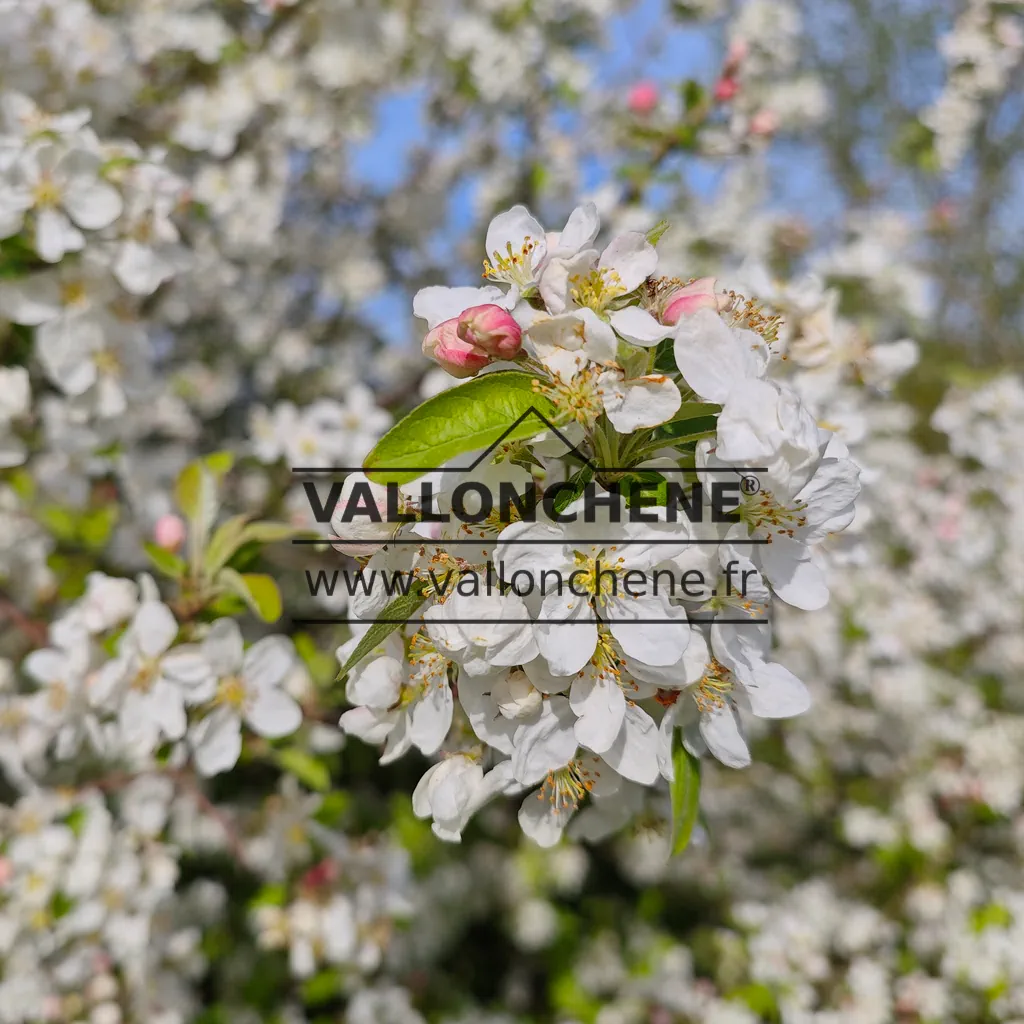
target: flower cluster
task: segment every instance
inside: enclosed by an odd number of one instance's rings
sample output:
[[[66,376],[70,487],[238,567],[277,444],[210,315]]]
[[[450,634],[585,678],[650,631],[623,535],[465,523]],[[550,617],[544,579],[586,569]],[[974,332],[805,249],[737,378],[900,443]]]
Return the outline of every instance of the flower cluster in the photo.
[[[550,418],[529,426],[520,441],[478,449],[471,434],[436,484],[437,511],[406,482],[405,526],[383,518],[387,491],[366,462],[369,479],[347,480],[332,522],[342,550],[368,557],[360,575],[374,583],[351,602],[354,613],[392,628],[369,625],[338,651],[349,676],[345,695],[356,707],[340,719],[345,732],[384,746],[383,764],[412,749],[440,758],[418,784],[412,804],[442,838],[457,840],[472,815],[494,795],[528,791],[518,818],[526,834],[545,847],[556,842],[576,811],[576,832],[597,839],[631,818],[648,788],[677,777],[674,735],[681,729],[690,756],[707,751],[734,768],[750,763],[742,717],[782,718],[802,713],[809,703],[804,683],[770,658],[769,611],[773,598],[809,611],[828,602],[827,581],[814,549],[852,522],[860,473],[835,434],[819,426],[793,390],[772,376],[780,320],[749,300],[716,291],[714,279],[686,281],[658,277],[656,244],[641,232],[622,233],[599,250],[596,207],[577,207],[559,233],[549,233],[520,205],[493,219],[488,230],[483,276],[497,283],[479,289],[430,287],[416,295],[415,310],[428,324],[423,349],[457,377],[480,375],[425,404],[381,439],[383,453],[443,408],[468,422],[475,410],[475,384],[531,382],[531,414],[544,409]],[[467,522],[450,516],[465,484],[515,495],[506,517],[491,501]],[[406,627],[396,631],[390,581],[407,572],[417,603]],[[689,516],[681,516],[678,501],[686,475],[698,483]],[[375,497],[374,515],[363,524],[355,507],[362,492]],[[735,501],[723,516],[722,482],[732,479]]]

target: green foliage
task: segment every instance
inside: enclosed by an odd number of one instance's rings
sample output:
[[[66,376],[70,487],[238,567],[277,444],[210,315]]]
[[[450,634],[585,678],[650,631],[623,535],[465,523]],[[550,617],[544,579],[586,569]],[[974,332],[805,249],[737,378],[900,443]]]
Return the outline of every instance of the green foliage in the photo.
[[[352,654],[345,663],[338,674],[337,680],[343,680],[354,666],[383,643],[392,633],[399,629],[410,619],[425,600],[423,583],[411,589],[409,594],[401,596],[389,604],[363,636]]]
[[[673,729],[672,758],[674,778],[670,785],[672,820],[670,847],[673,856],[682,853],[688,846],[698,817],[701,776],[700,760],[689,752],[682,743],[681,729]]]
[[[553,403],[533,389],[533,378],[528,374],[516,371],[500,371],[482,376],[428,399],[391,428],[366,457],[363,467],[373,481],[403,483],[417,478],[426,469],[439,468],[461,454],[478,449],[487,449],[500,441],[511,442],[535,436],[546,428],[536,416],[528,415],[519,425],[513,426],[533,408],[552,421],[556,413]]]
[[[291,773],[308,788],[318,792],[327,792],[331,785],[330,770],[317,756],[298,746],[291,746],[274,751],[274,757],[281,768]]]
[[[217,582],[229,591],[242,599],[252,612],[265,622],[274,622],[280,617],[282,610],[282,601],[280,591],[276,582],[273,578],[264,574],[239,573],[229,568],[223,568],[217,576]]]
[[[187,563],[174,553],[154,543],[146,542],[143,546],[146,553],[156,569],[164,575],[176,579],[182,579],[187,571]]]

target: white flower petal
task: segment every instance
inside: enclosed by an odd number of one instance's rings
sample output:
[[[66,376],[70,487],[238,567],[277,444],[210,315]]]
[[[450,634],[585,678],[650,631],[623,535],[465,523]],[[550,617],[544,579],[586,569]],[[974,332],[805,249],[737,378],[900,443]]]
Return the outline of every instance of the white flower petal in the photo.
[[[428,330],[447,320],[457,317],[468,308],[476,305],[495,304],[507,309],[507,297],[505,292],[496,286],[451,288],[443,286],[431,286],[418,291],[412,303],[414,315],[427,321]]]
[[[518,821],[525,835],[542,848],[554,847],[560,840],[565,828],[575,811],[571,805],[556,808],[545,797],[543,791],[537,791],[526,796],[518,814]]]
[[[429,684],[426,692],[422,698],[411,707],[408,714],[410,740],[423,754],[431,755],[441,746],[451,726],[454,707],[453,696],[447,682]]]
[[[263,690],[280,684],[293,669],[295,661],[294,648],[287,638],[280,636],[270,636],[257,641],[244,655],[242,665],[242,675],[248,687],[257,690]]]
[[[578,743],[596,753],[603,753],[612,746],[621,729],[626,709],[626,701],[618,682],[611,674],[596,670],[589,670],[576,677],[570,692],[570,705],[577,718],[575,734]]]
[[[123,207],[122,199],[116,188],[104,182],[82,176],[73,179],[68,183],[62,199],[62,203],[66,211],[79,226],[88,230],[96,230],[104,228],[113,223],[121,214]]]
[[[218,619],[203,640],[202,645],[203,652],[216,675],[221,678],[239,671],[243,661],[243,639],[237,623],[232,619]]]
[[[544,701],[541,712],[536,721],[521,724],[514,735],[513,774],[516,780],[524,785],[531,785],[543,779],[548,773],[563,767],[572,759],[577,749],[574,729],[576,718],[566,698],[557,696]]]
[[[625,292],[632,292],[657,269],[658,259],[656,248],[648,242],[644,234],[639,232],[627,232],[613,239],[600,256],[599,267],[615,270]]]
[[[406,675],[405,669],[401,662],[391,657],[378,657],[352,670],[346,684],[345,696],[349,703],[383,709],[389,708],[398,700],[402,683]]]
[[[564,590],[561,595],[552,589],[542,601],[540,618],[534,623],[534,632],[540,652],[546,660],[552,674],[562,676],[571,675],[579,671],[592,658],[597,642],[597,625],[593,610],[588,600]]]
[[[528,239],[535,245],[531,255],[531,267],[538,266],[547,252],[546,235],[543,228],[524,205],[517,205],[493,218],[488,227],[485,243],[487,259],[493,262],[495,254],[503,258],[508,258],[510,245],[512,254],[519,256]]]
[[[752,712],[761,718],[788,718],[804,713],[810,706],[810,696],[804,683],[782,665],[775,663],[762,663],[753,678],[743,680],[744,689]]]
[[[767,351],[762,340],[752,331],[735,331],[726,325],[715,310],[702,309],[680,321],[675,330],[674,352],[676,363],[690,387],[703,399],[721,404],[725,402],[736,383],[744,379],[757,378],[763,375],[767,362]]]
[[[602,756],[605,762],[624,778],[645,785],[652,785],[660,774],[658,755],[657,727],[650,715],[636,704],[631,703],[626,706],[623,724],[615,743]]]
[[[346,712],[341,716],[339,724],[346,734],[353,735],[369,745],[377,745],[383,743],[395,727],[400,715],[397,711],[389,712],[367,707],[357,707]]]
[[[810,553],[805,546],[788,537],[775,534],[771,544],[762,545],[758,552],[762,570],[771,585],[772,591],[786,603],[806,611],[818,610],[828,603],[829,593],[824,574],[820,568],[811,561]]]
[[[642,593],[636,598],[621,594],[606,606],[605,613],[612,634],[627,656],[648,665],[674,665],[679,662],[690,640],[690,630],[684,608],[672,605],[660,594]]]
[[[194,751],[194,760],[196,769],[200,775],[208,777],[232,769],[237,762],[241,752],[242,742],[240,722],[237,716],[227,708],[218,708],[192,728],[190,736]]]
[[[84,247],[84,236],[71,223],[65,214],[58,209],[46,208],[36,212],[35,248],[38,255],[42,260],[51,263],[58,263],[67,252],[76,252]]]
[[[652,428],[670,420],[681,406],[681,394],[672,380],[662,375],[652,375],[623,381],[621,374],[609,372],[601,375],[599,383],[602,390],[602,399],[608,418],[619,433],[628,434],[640,428]]]
[[[295,732],[302,723],[302,712],[300,707],[292,697],[281,690],[270,688],[263,688],[255,692],[251,703],[247,703],[244,714],[246,723],[258,735],[268,738],[278,738]]]
[[[661,324],[646,310],[640,307],[631,306],[611,312],[609,316],[611,327],[623,338],[633,344],[647,348],[655,346],[662,340],[672,334],[675,328]]]
[[[591,246],[600,229],[600,219],[596,203],[588,202],[575,208],[568,218],[565,226],[551,249],[551,256],[563,256],[572,255]]]
[[[135,617],[132,628],[138,648],[143,655],[150,658],[159,656],[170,646],[178,632],[178,624],[174,616],[166,605],[156,601],[146,601],[140,607]]]
[[[739,769],[749,766],[751,760],[749,750],[742,734],[738,717],[731,705],[725,704],[701,715],[699,725],[700,735],[713,755],[726,766]]]

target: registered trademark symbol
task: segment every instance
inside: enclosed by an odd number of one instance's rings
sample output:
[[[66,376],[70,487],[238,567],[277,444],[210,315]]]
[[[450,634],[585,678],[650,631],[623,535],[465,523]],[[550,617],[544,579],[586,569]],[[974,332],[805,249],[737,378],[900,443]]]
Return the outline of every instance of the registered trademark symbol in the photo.
[[[749,496],[757,494],[761,488],[759,480],[756,476],[748,475],[742,478],[741,483],[741,490],[744,494]]]

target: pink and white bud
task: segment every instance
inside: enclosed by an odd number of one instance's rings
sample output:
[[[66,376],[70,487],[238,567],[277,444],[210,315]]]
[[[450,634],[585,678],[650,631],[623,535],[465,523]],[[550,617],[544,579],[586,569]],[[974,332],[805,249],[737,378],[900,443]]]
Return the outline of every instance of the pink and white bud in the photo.
[[[650,81],[641,81],[634,84],[629,90],[627,98],[628,109],[635,115],[642,116],[649,114],[655,109],[659,101],[659,91],[657,85]]]
[[[760,136],[765,136],[773,134],[780,127],[780,120],[779,116],[775,111],[768,109],[762,109],[752,116],[749,125],[749,130],[751,135]]]
[[[424,339],[422,349],[424,354],[435,361],[450,374],[455,377],[462,378],[474,376],[491,361],[491,357],[475,346],[462,340],[458,335],[459,318],[453,318],[443,322],[429,332]]]
[[[156,545],[171,552],[176,552],[184,542],[186,535],[186,527],[184,521],[178,515],[167,514],[158,518],[154,526],[153,538]]]
[[[714,90],[714,98],[719,102],[729,102],[736,96],[739,91],[739,83],[736,78],[725,76],[720,79],[716,84]]]
[[[398,528],[398,524],[389,522],[388,491],[386,486],[369,480],[364,473],[358,472],[346,476],[338,501],[331,519],[331,526],[337,541],[332,543],[335,549],[352,556],[370,556],[384,546]]]
[[[484,304],[465,309],[458,319],[457,335],[460,339],[485,353],[498,359],[511,360],[518,356],[522,345],[522,332],[520,326],[508,311],[494,304]]]
[[[680,288],[673,292],[665,302],[662,322],[667,325],[674,325],[684,316],[692,315],[704,307],[720,311],[728,308],[731,302],[729,296],[715,291],[716,279],[713,277],[705,277]]]

